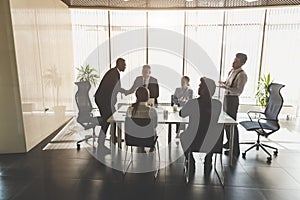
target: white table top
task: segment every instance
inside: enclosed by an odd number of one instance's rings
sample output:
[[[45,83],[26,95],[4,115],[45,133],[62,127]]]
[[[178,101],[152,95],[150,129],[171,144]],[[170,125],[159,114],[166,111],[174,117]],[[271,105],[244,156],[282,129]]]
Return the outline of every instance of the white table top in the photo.
[[[162,124],[175,123],[179,122],[182,123],[188,123],[189,121],[188,117],[184,118],[180,117],[179,114],[179,108],[177,112],[173,111],[173,107],[169,106],[157,106],[159,107],[155,108],[158,114],[158,123]],[[122,106],[106,121],[111,122],[123,122],[125,121],[126,113],[128,106],[124,106],[126,105]],[[226,113],[222,111],[219,118],[219,123],[223,123],[227,125],[235,125],[238,123]],[[163,113],[164,110],[168,110],[168,117],[166,118],[164,118]],[[96,116],[98,115],[94,113]]]

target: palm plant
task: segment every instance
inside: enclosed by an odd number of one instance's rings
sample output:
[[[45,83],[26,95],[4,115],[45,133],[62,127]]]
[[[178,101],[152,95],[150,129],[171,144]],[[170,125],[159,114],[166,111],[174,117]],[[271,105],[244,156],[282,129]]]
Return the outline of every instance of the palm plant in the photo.
[[[61,75],[55,66],[53,66],[48,69],[47,69],[45,74],[44,76],[46,85],[51,86],[49,87],[53,89],[52,90],[54,101],[56,106],[58,106],[59,102],[59,90],[62,83],[62,79]]]
[[[257,91],[255,96],[257,101],[258,105],[265,107],[267,104],[269,100],[269,95],[268,88],[271,83],[272,83],[270,73],[269,73],[267,74],[266,74],[261,77],[260,78],[257,87]]]
[[[81,66],[76,68],[78,71],[77,80],[80,82],[87,81],[91,83],[92,85],[96,86],[97,82],[97,79],[101,77],[97,74],[97,70],[93,68],[92,69],[88,63],[86,66],[82,66],[81,64]]]

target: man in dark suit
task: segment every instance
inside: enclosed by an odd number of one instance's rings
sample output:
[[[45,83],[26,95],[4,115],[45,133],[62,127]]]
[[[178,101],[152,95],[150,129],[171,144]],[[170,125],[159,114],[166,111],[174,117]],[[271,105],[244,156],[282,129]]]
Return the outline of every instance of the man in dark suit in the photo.
[[[154,98],[155,102],[154,102],[157,106],[158,102],[157,99],[159,95],[159,88],[157,80],[154,77],[150,76],[151,72],[151,68],[150,65],[144,65],[142,71],[142,76],[138,76],[135,80],[132,87],[124,93],[127,95],[134,93],[137,88],[142,86],[147,87],[150,93],[150,98]]]
[[[112,68],[107,72],[106,73],[102,79],[98,88],[95,94],[95,101],[99,109],[101,116],[103,119],[102,127],[101,130],[102,130],[104,134],[103,133],[102,135],[100,131],[99,139],[99,143],[100,145],[104,145],[105,137],[109,124],[106,120],[116,111],[115,109],[115,105],[117,101],[117,96],[118,92],[125,93],[125,89],[121,88],[120,77],[120,72],[123,72],[126,68],[126,64],[124,59],[122,58],[118,58],[116,62],[116,67]],[[110,128],[114,128],[116,127],[112,127]]]

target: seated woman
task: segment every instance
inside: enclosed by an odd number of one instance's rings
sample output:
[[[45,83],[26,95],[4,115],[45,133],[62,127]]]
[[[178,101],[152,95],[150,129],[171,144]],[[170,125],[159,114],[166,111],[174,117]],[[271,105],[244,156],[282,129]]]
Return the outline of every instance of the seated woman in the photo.
[[[184,106],[187,102],[189,100],[193,98],[193,90],[189,88],[189,84],[190,78],[187,76],[183,76],[181,79],[181,88],[176,88],[175,92],[173,96],[172,103],[177,105],[180,106]]]
[[[189,100],[193,98],[193,90],[189,88],[189,84],[190,78],[187,76],[183,76],[181,79],[181,88],[176,88],[175,92],[172,99],[172,104],[177,105],[181,107],[185,105]],[[179,138],[179,134],[180,130],[184,130],[184,124],[177,123],[176,126],[176,138]]]
[[[139,87],[136,91],[135,93],[137,100],[136,98],[136,103],[133,104],[128,108],[126,116],[128,117],[135,118],[150,118],[153,123],[154,123],[156,129],[157,125],[157,113],[155,109],[147,104],[148,101],[150,96],[149,91],[147,88],[143,87]],[[144,149],[141,149],[142,152],[144,152]],[[153,149],[150,149],[150,151],[153,151]]]

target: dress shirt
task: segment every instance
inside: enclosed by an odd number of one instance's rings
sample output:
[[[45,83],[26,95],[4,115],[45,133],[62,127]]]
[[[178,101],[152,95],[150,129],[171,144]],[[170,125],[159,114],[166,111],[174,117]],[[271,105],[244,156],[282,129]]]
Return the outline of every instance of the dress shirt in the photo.
[[[226,90],[225,93],[226,95],[239,96],[243,91],[245,85],[247,81],[247,75],[244,71],[244,70],[240,68],[238,69],[232,69],[229,73],[228,77],[225,83]]]
[[[146,78],[146,80],[143,76],[143,83],[144,87],[146,87],[147,88],[149,84],[149,81],[150,77]]]

